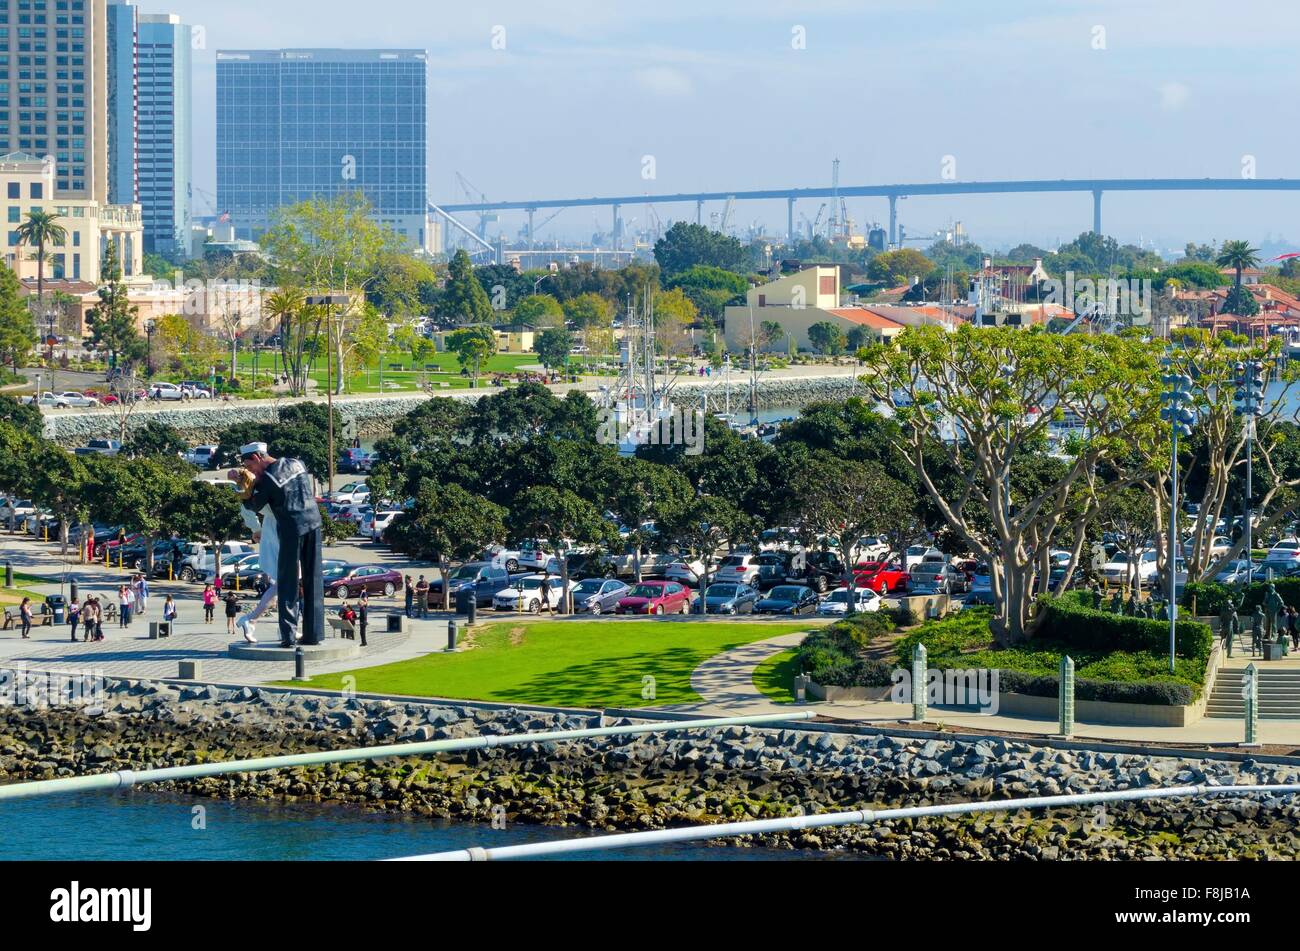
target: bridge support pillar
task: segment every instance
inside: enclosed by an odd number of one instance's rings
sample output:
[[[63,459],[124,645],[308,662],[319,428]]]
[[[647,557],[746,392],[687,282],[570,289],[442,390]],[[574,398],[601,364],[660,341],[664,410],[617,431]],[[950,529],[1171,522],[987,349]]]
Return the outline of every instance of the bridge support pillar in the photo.
[[[697,212],[696,225],[702,225],[702,216],[703,200],[696,200]]]
[[[889,246],[892,250],[897,244],[897,201],[899,196],[895,195],[889,195]]]
[[[794,214],[795,198],[787,198],[787,232],[788,242],[792,248],[795,242],[794,223]]]
[[[534,219],[536,209],[530,207],[527,211],[528,222],[527,227],[527,245],[530,252],[534,250]]]
[[[1102,190],[1093,190],[1093,232],[1098,235],[1102,235],[1102,219],[1101,215],[1102,201]]]
[[[612,244],[614,252],[620,250],[621,243],[620,226],[620,205],[613,205],[612,236]]]

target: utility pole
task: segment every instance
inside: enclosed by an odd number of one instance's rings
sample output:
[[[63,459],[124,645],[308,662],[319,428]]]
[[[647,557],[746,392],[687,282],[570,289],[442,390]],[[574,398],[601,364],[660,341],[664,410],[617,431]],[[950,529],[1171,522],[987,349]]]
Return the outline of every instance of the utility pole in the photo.
[[[327,403],[328,425],[328,479],[327,492],[332,491],[336,465],[334,422],[332,406],[333,382],[333,329],[330,308],[338,305],[344,312],[351,301],[347,295],[315,295],[307,297],[305,303],[309,306],[322,306],[326,308],[325,312],[327,333]]]

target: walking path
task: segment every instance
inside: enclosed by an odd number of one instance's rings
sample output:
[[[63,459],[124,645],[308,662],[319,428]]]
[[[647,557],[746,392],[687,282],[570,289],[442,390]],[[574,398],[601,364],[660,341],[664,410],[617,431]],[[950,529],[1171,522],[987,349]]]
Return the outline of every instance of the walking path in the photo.
[[[800,644],[803,634],[788,634],[744,645],[709,659],[692,674],[692,687],[704,700],[702,704],[678,705],[668,708],[676,711],[706,714],[753,715],[790,710],[792,704],[774,702],[760,692],[752,680],[757,667],[768,659]],[[1244,737],[1244,723],[1234,719],[1202,719],[1187,727],[1127,726],[1076,722],[1075,737],[1085,738],[1172,744],[1221,745],[1240,743]],[[931,705],[927,722],[974,732],[989,731],[1046,735],[1057,735],[1057,721],[998,715],[987,716]],[[859,723],[897,724],[900,720],[911,722],[911,704],[898,704],[887,701],[811,702],[806,705],[821,715]],[[1294,720],[1260,720],[1259,737],[1264,744],[1300,744],[1300,719]]]

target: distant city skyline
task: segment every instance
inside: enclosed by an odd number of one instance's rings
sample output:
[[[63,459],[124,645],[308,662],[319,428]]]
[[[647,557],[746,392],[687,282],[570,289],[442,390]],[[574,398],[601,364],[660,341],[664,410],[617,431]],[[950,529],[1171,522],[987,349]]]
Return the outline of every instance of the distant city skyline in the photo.
[[[214,193],[214,54],[217,49],[424,47],[429,58],[429,198],[447,203],[465,199],[454,174],[458,171],[490,198],[499,200],[827,185],[837,156],[845,184],[938,181],[947,171],[960,180],[1108,177],[1235,177],[1250,163],[1258,177],[1297,176],[1291,44],[1300,11],[1243,0],[1226,17],[1220,4],[1191,0],[1174,9],[1153,0],[1041,3],[1017,0],[977,6],[954,2],[883,0],[865,8],[848,0],[687,3],[678,0],[624,7],[587,2],[487,3],[468,9],[433,8],[406,0],[378,0],[364,9],[340,0],[278,0],[273,21],[253,0],[179,0],[162,5],[198,28],[194,58],[194,174],[199,188]],[[1300,195],[1164,194],[1107,195],[1104,230],[1121,240],[1168,251],[1190,241],[1285,240]],[[900,207],[900,222],[915,236],[961,221],[973,240],[989,247],[1031,242],[1050,249],[1091,227],[1089,195],[911,198]],[[572,208],[537,233],[579,238],[610,227],[607,214]],[[738,225],[760,219],[772,235],[785,232],[784,202],[738,205]],[[886,201],[857,199],[847,205],[859,228],[887,220]],[[641,229],[651,212],[643,206],[625,206],[627,229]],[[694,220],[694,207],[658,205],[659,218]],[[492,227],[513,238],[525,217],[514,213]],[[210,202],[196,193],[195,214],[210,214]],[[645,156],[654,158],[654,179],[643,178]]]

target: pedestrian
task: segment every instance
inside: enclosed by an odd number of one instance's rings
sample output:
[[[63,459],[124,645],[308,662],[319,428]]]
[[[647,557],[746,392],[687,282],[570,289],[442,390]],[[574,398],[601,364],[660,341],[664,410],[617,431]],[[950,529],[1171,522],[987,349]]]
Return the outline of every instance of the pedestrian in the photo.
[[[415,595],[413,582],[409,575],[404,576],[405,600],[405,614],[408,619],[412,618],[413,612],[414,595]]]
[[[93,597],[88,596],[82,606],[81,615],[81,619],[83,630],[83,641],[88,641],[92,639],[94,633],[95,621],[95,605]]]
[[[202,595],[202,599],[204,607],[204,617],[205,623],[212,623],[213,619],[216,600],[216,593],[212,583],[206,583]]]
[[[137,614],[144,615],[147,611],[149,592],[148,584],[145,576],[142,572],[136,575],[135,586],[135,605],[134,609]]]
[[[1290,635],[1294,648],[1300,649],[1300,621],[1298,621],[1300,614],[1294,606],[1289,606],[1287,613],[1287,631]]]
[[[127,585],[121,585],[118,592],[119,604],[119,627],[124,628],[129,625],[131,617],[131,604],[132,596],[130,589]]]
[[[224,600],[228,634],[236,634],[235,621],[239,614],[239,601],[234,591],[228,591]]]
[[[30,597],[24,597],[21,602],[20,607],[21,635],[22,639],[29,639],[33,616]]]
[[[80,619],[81,605],[74,601],[70,604],[68,612],[68,617],[71,635],[71,642],[77,641],[76,634]]]
[[[361,646],[366,648],[367,642],[366,638],[368,619],[368,592],[363,589],[357,604],[357,620]]]
[[[420,575],[416,585],[416,605],[418,617],[422,619],[427,618],[428,610],[428,606],[429,584],[423,575]]]
[[[163,608],[163,617],[164,621],[170,624],[174,624],[177,616],[177,607],[172,594],[167,594]]]

